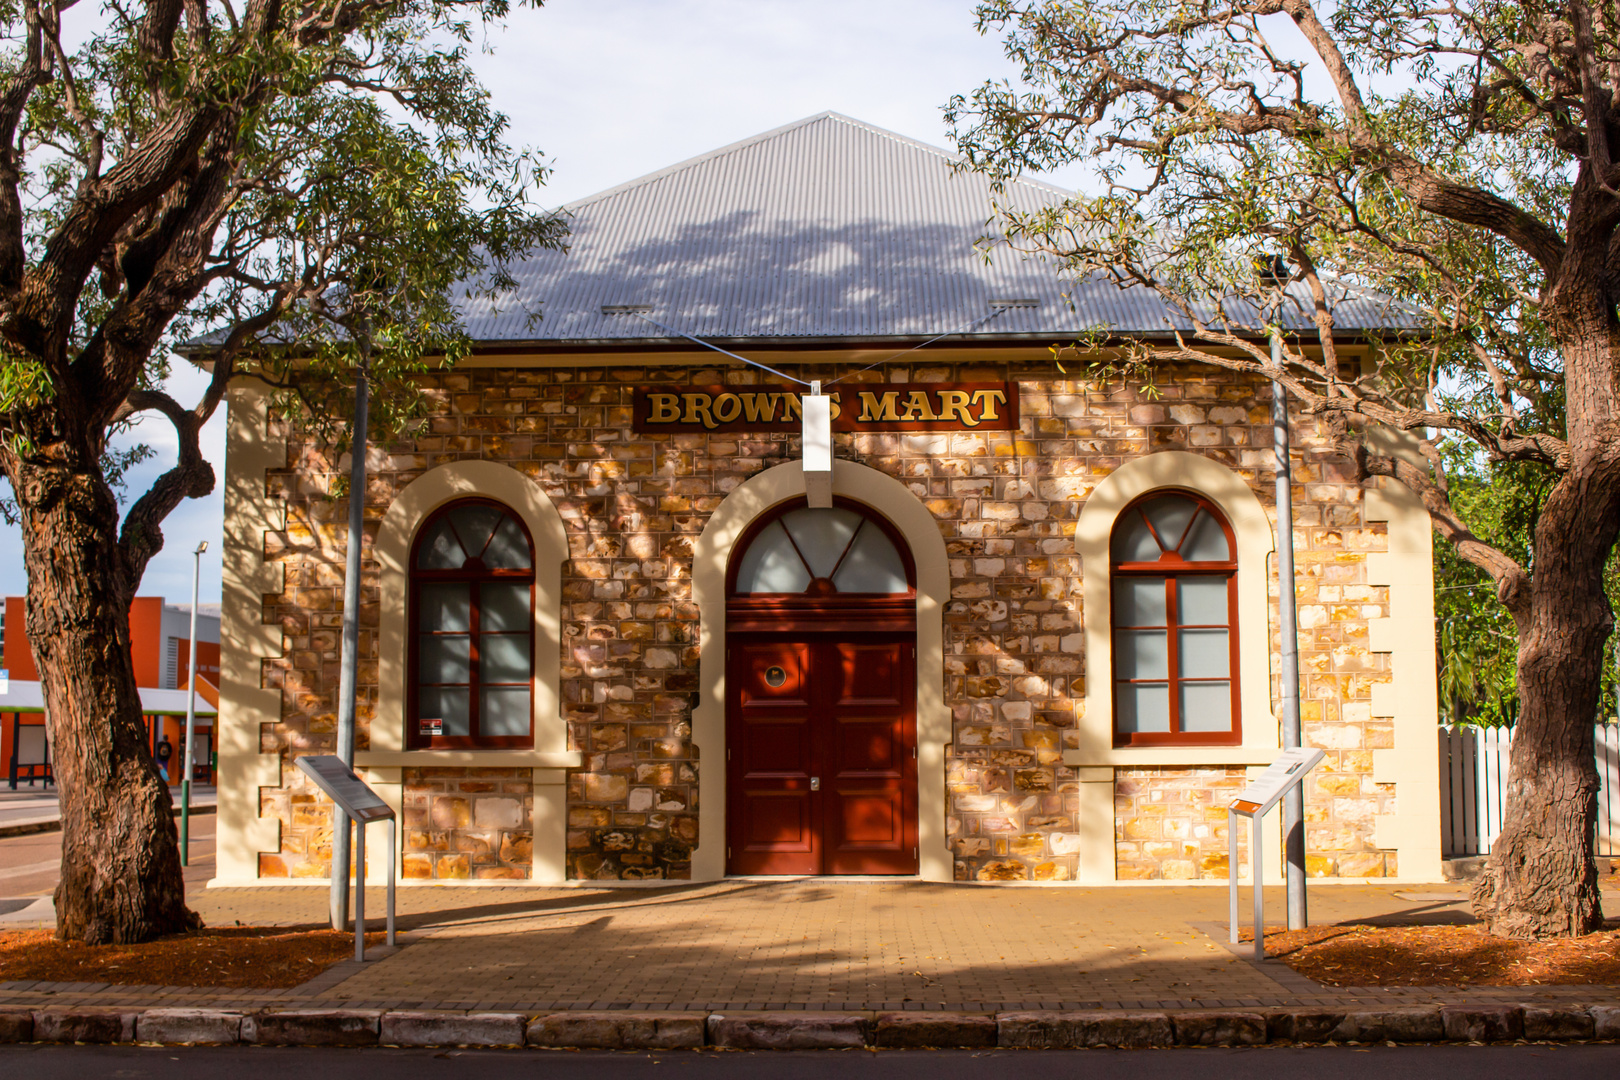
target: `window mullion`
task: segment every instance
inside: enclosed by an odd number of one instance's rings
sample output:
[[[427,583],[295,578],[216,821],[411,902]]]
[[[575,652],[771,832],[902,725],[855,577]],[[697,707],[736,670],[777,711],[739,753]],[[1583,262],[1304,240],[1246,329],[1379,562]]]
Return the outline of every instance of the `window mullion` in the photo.
[[[475,579],[468,581],[469,589],[469,738],[481,738],[480,691],[480,628],[481,582]]]
[[[1167,669],[1170,727],[1171,734],[1179,734],[1182,730],[1180,713],[1178,676],[1179,668],[1179,615],[1176,604],[1176,590],[1177,576],[1167,574],[1165,578],[1167,635]]]

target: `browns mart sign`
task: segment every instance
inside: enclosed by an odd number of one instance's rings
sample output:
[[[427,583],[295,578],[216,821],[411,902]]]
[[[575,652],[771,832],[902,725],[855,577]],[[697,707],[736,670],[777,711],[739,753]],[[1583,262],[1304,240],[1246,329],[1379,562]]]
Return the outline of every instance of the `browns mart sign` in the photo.
[[[1010,431],[1019,428],[1017,383],[879,383],[829,387],[833,431]],[[799,433],[802,424],[800,389],[786,386],[637,387],[634,398],[633,430],[638,433],[755,432]]]

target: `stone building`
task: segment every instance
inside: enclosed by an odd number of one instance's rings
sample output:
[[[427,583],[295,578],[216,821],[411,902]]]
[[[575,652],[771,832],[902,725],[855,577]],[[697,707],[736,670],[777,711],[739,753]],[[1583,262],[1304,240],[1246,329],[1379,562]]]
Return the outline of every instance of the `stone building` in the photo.
[[[1042,883],[1226,879],[1226,800],[1279,750],[1270,387],[1209,368],[1163,368],[1150,388],[1062,372],[1048,350],[1101,323],[1121,334],[1162,334],[1165,316],[1152,297],[1058,278],[1049,264],[974,249],[991,209],[988,185],[940,151],[830,113],[715,151],[573,205],[572,251],[534,256],[511,306],[469,314],[476,355],[422,381],[433,414],[417,434],[368,451],[356,766],[401,813],[405,883],[710,880],[730,874],[896,874],[943,881]],[[1304,739],[1328,754],[1305,788],[1310,871],[1323,877],[1437,879],[1439,848],[1430,529],[1423,507],[1403,489],[1361,482],[1303,415],[1292,424]],[[264,389],[245,384],[229,401],[218,883],[326,878],[331,810],[293,766],[296,755],[334,751],[347,502],[338,483],[347,466],[271,412]],[[797,380],[818,381],[834,401],[830,506],[808,505],[826,475],[805,464]],[[1335,311],[1352,356],[1386,317],[1376,298],[1346,296]],[[1055,203],[1059,189],[1017,181],[1001,197],[1025,209]]]

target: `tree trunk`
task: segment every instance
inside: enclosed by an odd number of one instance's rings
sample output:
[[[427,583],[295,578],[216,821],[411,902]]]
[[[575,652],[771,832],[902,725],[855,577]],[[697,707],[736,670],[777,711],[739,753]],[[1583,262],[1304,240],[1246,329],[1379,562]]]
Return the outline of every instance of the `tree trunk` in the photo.
[[[1603,651],[1614,621],[1601,580],[1614,529],[1604,519],[1613,514],[1613,468],[1604,467],[1565,476],[1548,500],[1537,527],[1535,571],[1527,610],[1515,613],[1520,631],[1517,663],[1520,710],[1513,737],[1503,828],[1473,894],[1473,908],[1492,934],[1525,940],[1584,934],[1600,928],[1603,919],[1594,856],[1598,779],[1594,758],[1594,726],[1601,687]]]
[[[117,540],[118,505],[99,472],[19,464],[12,476],[23,521],[24,553],[28,577],[26,625],[48,706],[62,822],[61,879],[55,893],[58,939],[95,944],[140,942],[201,925],[186,904],[171,797],[152,760],[133,670],[127,614],[137,581],[130,581]]]

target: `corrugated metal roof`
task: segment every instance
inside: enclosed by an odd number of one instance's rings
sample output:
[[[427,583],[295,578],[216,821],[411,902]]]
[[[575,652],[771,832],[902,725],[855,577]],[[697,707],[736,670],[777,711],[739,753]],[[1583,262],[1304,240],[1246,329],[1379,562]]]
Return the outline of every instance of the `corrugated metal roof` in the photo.
[[[926,337],[960,330],[990,313],[993,299],[1034,298],[1040,306],[1011,308],[969,336],[978,340],[1077,334],[1100,325],[1128,334],[1167,330],[1163,303],[1145,289],[1122,289],[1103,279],[1079,281],[1059,276],[1055,265],[1000,247],[988,263],[975,248],[992,213],[988,179],[953,169],[954,156],[830,111],[719,149],[572,204],[569,252],[540,251],[514,268],[517,293],[497,307],[467,311],[467,328],[475,341],[579,343],[668,340],[669,335],[631,314],[604,314],[603,306],[646,305],[646,317],[705,340],[802,342]],[[1345,330],[1414,325],[1412,319],[1376,296],[1348,294],[1335,305],[1335,322]],[[1038,181],[1018,180],[1008,184],[1001,200],[1023,211],[1056,205],[1070,193]]]

